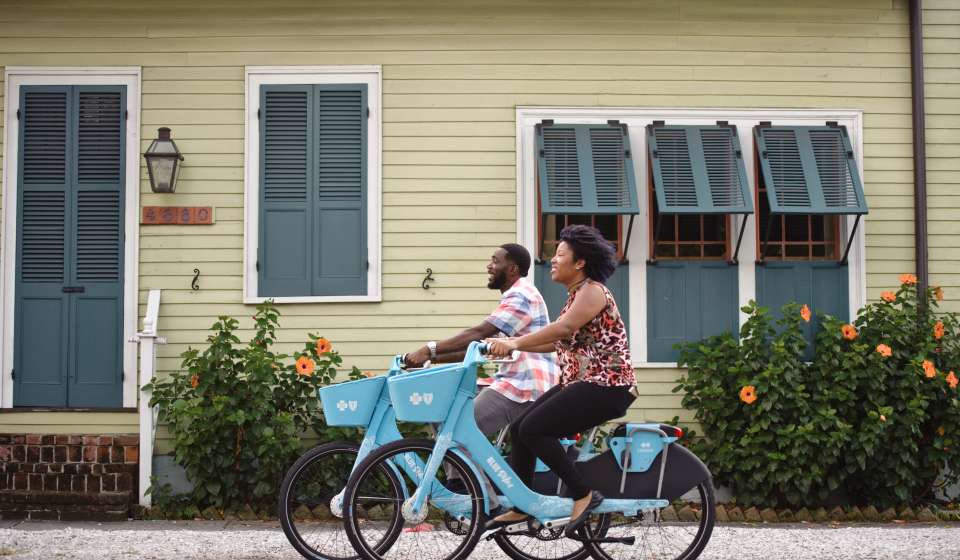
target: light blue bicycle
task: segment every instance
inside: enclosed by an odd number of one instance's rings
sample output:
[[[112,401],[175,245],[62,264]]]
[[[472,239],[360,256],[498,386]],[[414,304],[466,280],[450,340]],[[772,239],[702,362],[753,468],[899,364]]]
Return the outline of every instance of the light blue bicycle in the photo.
[[[531,519],[495,531],[488,539],[521,533],[546,542],[560,540],[572,507],[571,498],[538,493],[526,486],[475,425],[473,406],[478,365],[484,362],[484,345],[474,342],[468,349],[463,363],[387,378],[386,384],[397,420],[440,424],[436,439],[405,439],[387,443],[374,450],[353,469],[342,499],[346,533],[358,554],[365,559],[465,560],[478,545],[490,507],[490,499],[481,470],[499,490],[501,503],[531,514]],[[597,560],[629,558],[664,558],[688,560],[698,557],[709,540],[715,520],[714,492],[709,471],[692,453],[674,442],[683,434],[678,428],[659,424],[625,424],[608,437],[608,450],[577,465],[591,486],[608,496],[580,531],[580,540]],[[691,503],[684,520],[665,520],[659,513],[673,501],[683,498]],[[452,516],[460,530],[436,531],[432,522]]]
[[[282,528],[292,546],[304,557],[313,560],[344,560],[357,557],[346,537],[341,520],[343,492],[351,471],[376,448],[403,438],[399,430],[390,397],[387,380],[399,375],[418,375],[404,370],[402,360],[397,356],[385,376],[362,379],[321,388],[320,396],[326,422],[329,426],[364,428],[364,437],[359,445],[349,441],[328,442],[310,449],[291,466],[283,480],[278,497],[278,513]],[[581,560],[590,554],[581,543],[553,541],[549,542],[528,533],[501,534],[496,540],[500,548],[514,560]],[[404,526],[400,512],[368,504],[357,511],[366,520],[377,519],[385,528],[376,547],[386,550],[397,540]],[[404,492],[401,480],[416,476],[427,466],[417,456],[397,456],[381,474],[392,491]],[[455,490],[463,492],[465,481],[451,481],[450,488],[435,482],[431,488],[431,499],[438,503],[454,503]],[[534,486],[543,493],[556,493],[559,489],[558,478],[539,462]],[[457,509],[443,511],[436,521],[439,529],[459,534],[465,529]],[[583,459],[593,456],[588,437],[585,446],[572,448],[573,441],[565,441],[571,453]],[[451,364],[420,371],[440,372],[461,370],[464,364]],[[419,396],[426,408],[433,405],[433,394]],[[502,444],[503,432],[497,446]]]

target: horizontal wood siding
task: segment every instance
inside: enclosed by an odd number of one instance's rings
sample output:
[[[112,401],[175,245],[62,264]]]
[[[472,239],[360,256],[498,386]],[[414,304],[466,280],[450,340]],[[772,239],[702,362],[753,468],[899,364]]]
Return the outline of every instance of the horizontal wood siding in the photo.
[[[925,80],[928,195],[928,226],[930,283],[944,287],[948,309],[957,311],[960,292],[960,243],[957,236],[960,231],[957,216],[960,211],[960,109],[960,53],[960,11],[960,3],[952,0],[926,0],[924,4]],[[950,68],[930,68],[930,57],[936,57],[939,50],[953,52],[953,62]]]
[[[153,195],[143,168],[140,187],[143,205],[209,205],[215,207],[215,225],[208,227],[142,226],[140,266],[141,314],[150,288],[164,289],[159,327],[170,343],[160,348],[159,365],[162,374],[179,368],[179,354],[189,346],[200,346],[217,314],[235,315],[248,330],[252,308],[241,304],[243,207],[244,65],[381,64],[383,71],[383,303],[284,305],[280,341],[291,350],[310,332],[323,333],[345,357],[345,363],[369,370],[384,369],[388,356],[479,322],[495,303],[498,295],[486,289],[484,266],[493,246],[516,239],[516,150],[514,123],[516,105],[793,108],[859,108],[864,110],[865,185],[871,211],[866,220],[868,297],[894,286],[897,274],[913,269],[912,181],[909,53],[907,0],[799,1],[704,0],[583,2],[568,0],[445,2],[330,1],[320,9],[312,0],[186,2],[149,5],[112,0],[19,2],[0,12],[0,65],[142,65],[142,150],[161,126],[169,126],[186,158],[176,195]],[[960,126],[960,12],[951,0],[928,1],[926,47],[932,265],[935,280],[949,288],[960,283],[955,240],[957,196],[951,190],[959,181],[957,130]],[[671,390],[678,371],[642,370],[635,418],[692,420]],[[437,280],[427,292],[419,287],[427,266]],[[194,267],[201,268],[200,292],[189,289]]]

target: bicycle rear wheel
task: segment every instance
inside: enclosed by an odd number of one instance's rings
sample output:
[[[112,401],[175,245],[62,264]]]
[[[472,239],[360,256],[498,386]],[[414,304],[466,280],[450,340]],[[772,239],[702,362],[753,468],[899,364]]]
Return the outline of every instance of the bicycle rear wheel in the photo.
[[[342,494],[358,454],[358,445],[347,442],[332,442],[309,449],[288,470],[281,485],[278,500],[278,514],[281,526],[290,543],[301,555],[310,560],[354,560],[359,557],[346,536],[341,518],[341,507]],[[381,546],[389,547],[399,530],[399,515],[393,531],[385,533]]]
[[[598,536],[594,528],[598,526],[605,528],[605,537],[635,537],[634,545],[610,543],[587,543],[592,555],[596,560],[693,560],[700,555],[710,538],[715,522],[715,498],[712,480],[708,478],[685,494],[680,500],[689,501],[694,520],[663,521],[659,511],[643,511],[635,516],[625,516],[621,514],[602,514],[598,523],[590,523],[580,532],[590,538]]]

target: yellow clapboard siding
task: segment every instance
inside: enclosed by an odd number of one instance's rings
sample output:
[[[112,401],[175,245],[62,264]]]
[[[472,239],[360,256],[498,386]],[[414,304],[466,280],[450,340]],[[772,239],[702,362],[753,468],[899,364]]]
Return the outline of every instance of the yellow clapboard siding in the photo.
[[[142,66],[141,152],[160,126],[170,126],[186,158],[176,195],[151,194],[144,168],[139,183],[142,205],[214,206],[216,225],[140,227],[140,314],[150,287],[164,288],[160,331],[177,335],[160,352],[160,369],[174,371],[187,344],[202,345],[210,323],[221,313],[247,320],[253,308],[241,304],[244,185],[244,65],[380,64],[383,70],[382,263],[384,291],[382,303],[282,305],[282,338],[295,350],[307,331],[321,330],[338,341],[347,365],[383,370],[391,353],[482,319],[496,303],[498,293],[485,289],[485,266],[493,246],[517,239],[515,106],[581,105],[659,107],[847,108],[864,109],[864,175],[871,212],[865,223],[870,297],[895,284],[897,273],[913,269],[913,224],[908,22],[905,1],[729,0],[554,2],[380,2],[332,0],[319,9],[312,0],[279,0],[269,5],[218,1],[179,3],[174,10],[115,1],[36,0],[0,14],[0,65],[98,66],[135,65]],[[931,263],[934,279],[946,286],[958,285],[955,220],[960,172],[957,133],[960,127],[959,11],[953,0],[927,0],[925,14]],[[670,393],[679,371],[640,369],[641,397],[629,418],[693,422],[692,412],[679,410],[679,395]],[[418,286],[428,265],[434,269],[435,287],[425,292]],[[199,293],[188,289],[194,266],[202,270]]]
[[[0,433],[70,434],[93,434],[98,435],[139,433],[139,420],[136,412],[71,412],[55,411],[51,412],[31,411],[27,412],[13,411],[0,412]]]

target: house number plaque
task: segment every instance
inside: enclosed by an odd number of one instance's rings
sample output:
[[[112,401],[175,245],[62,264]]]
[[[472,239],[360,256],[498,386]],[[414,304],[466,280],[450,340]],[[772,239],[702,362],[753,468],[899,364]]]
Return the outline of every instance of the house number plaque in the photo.
[[[142,210],[141,224],[150,225],[209,225],[213,223],[213,212],[212,207],[178,207],[156,206],[144,206]]]

